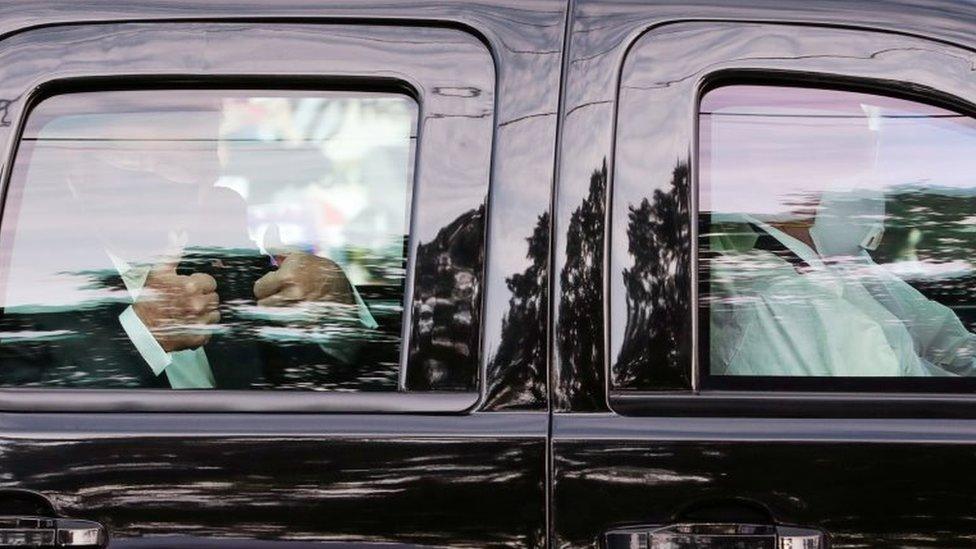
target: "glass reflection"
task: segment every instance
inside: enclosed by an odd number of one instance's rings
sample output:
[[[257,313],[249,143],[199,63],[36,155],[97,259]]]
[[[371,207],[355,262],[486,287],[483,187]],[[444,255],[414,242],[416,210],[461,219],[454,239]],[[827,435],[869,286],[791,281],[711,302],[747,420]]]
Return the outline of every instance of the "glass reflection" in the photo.
[[[611,373],[613,386],[620,388],[661,387],[683,387],[686,383],[686,369],[682,367],[689,355],[691,344],[686,327],[690,325],[690,273],[691,241],[688,196],[689,171],[687,162],[680,162],[673,168],[668,188],[655,190],[649,199],[644,197],[639,204],[629,206],[626,236],[633,263],[622,272],[626,293],[627,310],[624,341]]]
[[[417,111],[414,101],[396,94],[374,93],[171,90],[80,93],[50,97],[32,111],[17,154],[0,237],[3,309],[0,343],[0,385],[17,386],[330,389],[335,390],[393,390],[397,387],[407,231]]]
[[[701,302],[708,312],[702,323],[710,373],[717,375],[803,376],[968,376],[976,373],[976,317],[971,296],[976,278],[970,258],[975,242],[972,213],[976,198],[976,122],[961,114],[912,101],[852,92],[766,86],[732,86],[713,90],[702,99],[700,122],[700,267],[703,280]]]
[[[602,275],[605,210],[605,197],[608,179],[607,164],[605,158],[600,167],[590,172],[587,196],[573,212],[566,230],[567,239],[565,252],[566,262],[559,275],[562,292],[558,306],[560,328],[555,336],[561,359],[558,363],[554,391],[564,405],[573,409],[596,407],[599,403],[599,396],[587,389],[599,386],[599,366],[603,361],[603,308]]]
[[[416,320],[411,327],[410,367],[406,373],[404,381],[407,389],[415,391],[468,390],[476,386],[477,366],[471,358],[477,350],[479,332],[470,328],[479,322],[480,308],[476,306],[480,289],[478,282],[479,268],[483,261],[480,240],[484,233],[485,209],[484,205],[465,212],[441,229],[431,241],[420,243],[417,250],[414,269],[417,282],[413,296],[413,313]]]
[[[492,381],[488,388],[487,404],[496,405],[515,395],[521,395],[511,406],[523,406],[534,401],[544,400],[546,395],[545,371],[541,369],[545,362],[547,313],[545,293],[549,253],[550,216],[547,212],[539,216],[531,236],[527,240],[526,256],[532,263],[522,273],[516,273],[505,279],[510,295],[508,310],[503,320],[501,341],[488,367],[488,378]]]

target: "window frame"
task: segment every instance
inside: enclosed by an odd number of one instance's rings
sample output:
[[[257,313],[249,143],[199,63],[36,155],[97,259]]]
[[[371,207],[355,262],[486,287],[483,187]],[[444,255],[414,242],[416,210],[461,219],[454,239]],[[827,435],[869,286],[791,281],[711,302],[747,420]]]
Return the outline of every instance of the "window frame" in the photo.
[[[800,376],[711,375],[710,361],[708,309],[700,303],[696,311],[699,318],[697,360],[699,367],[699,385],[702,390],[769,391],[856,392],[860,391],[933,393],[976,392],[976,378],[845,376],[824,377]],[[976,120],[974,107],[935,89],[913,89],[903,83],[888,83],[839,77],[823,76],[813,79],[807,75],[786,73],[766,75],[731,70],[711,75],[698,92],[698,106],[706,94],[721,88],[742,85],[755,85],[785,88],[802,88],[828,91],[863,93],[881,97],[901,99],[922,105],[938,107]],[[708,221],[697,208],[700,191],[698,161],[697,155],[694,161],[695,169],[694,189],[696,206],[693,216],[697,225],[697,236],[708,229]],[[708,263],[698,262],[700,238],[693,245],[698,276],[697,297],[708,292]],[[696,115],[696,152],[700,143],[700,120]],[[967,390],[960,390],[960,381]]]
[[[398,391],[350,392],[267,390],[202,390],[27,388],[0,388],[0,411],[159,411],[407,413],[462,413],[478,405],[484,389],[478,313],[461,337],[474,342],[468,355],[450,366],[472,370],[473,389],[464,391],[408,390],[404,374],[431,343],[411,336],[418,321],[416,296],[422,292],[459,302],[423,279],[431,267],[415,265],[418,250],[452,220],[444,217],[486,208],[490,176],[494,117],[495,70],[491,53],[475,35],[453,28],[370,25],[209,23],[121,23],[108,25],[75,25],[26,31],[0,43],[0,60],[6,59],[0,96],[16,98],[1,106],[0,143],[6,142],[2,186],[4,204],[18,143],[32,107],[44,99],[61,93],[180,88],[272,90],[381,91],[403,93],[415,101],[418,118],[409,217],[408,245]],[[473,273],[479,281],[484,275],[485,224],[474,227],[482,249]],[[205,43],[206,63],[184,53]],[[481,311],[481,295],[477,291],[466,299],[472,310]],[[448,145],[465,149],[457,155],[436,154]],[[267,52],[260,56],[239,54],[241,50]],[[140,56],[141,48],[148,48],[154,55]]]
[[[800,86],[876,93],[939,106],[972,116],[976,109],[976,85],[965,78],[974,57],[970,51],[947,44],[904,35],[857,29],[755,22],[681,22],[650,29],[631,44],[623,62],[619,76],[608,214],[608,248],[605,276],[608,405],[619,413],[640,414],[808,415],[815,417],[846,415],[917,417],[925,414],[976,417],[976,379],[879,378],[774,378],[706,375],[701,351],[708,343],[698,325],[705,321],[697,299],[705,277],[699,277],[698,234],[701,229],[698,208],[698,155],[699,105],[705,92],[730,84],[762,84]],[[685,300],[673,310],[656,313],[662,322],[677,322],[683,339],[677,357],[641,365],[664,373],[641,386],[618,385],[619,352],[635,329],[627,326],[627,312],[620,307],[627,292],[621,273],[634,262],[622,235],[614,242],[612,234],[626,235],[628,209],[670,184],[664,178],[683,162],[689,171],[685,182],[674,189],[685,197],[687,225],[672,218],[665,231],[671,236],[687,233],[691,245],[673,252],[677,266],[686,269],[687,276],[670,279]],[[664,167],[645,157],[663,158],[677,162]],[[655,154],[640,154],[657,147]]]

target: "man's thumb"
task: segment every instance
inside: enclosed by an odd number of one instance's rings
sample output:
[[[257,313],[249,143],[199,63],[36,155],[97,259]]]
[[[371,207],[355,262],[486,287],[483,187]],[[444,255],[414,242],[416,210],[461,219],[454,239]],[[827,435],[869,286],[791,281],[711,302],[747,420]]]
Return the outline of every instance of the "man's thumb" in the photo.
[[[159,259],[152,268],[152,272],[157,275],[167,275],[171,274],[175,275],[178,266],[182,260],[185,244],[182,240],[171,236],[170,241],[165,251],[159,257]]]
[[[176,275],[177,268],[180,262],[180,258],[166,258],[154,264],[151,270],[151,275],[158,277],[161,276],[165,276]]]
[[[268,226],[263,235],[263,245],[265,252],[273,257],[279,267],[290,252],[281,240],[280,230],[277,224],[273,223]]]

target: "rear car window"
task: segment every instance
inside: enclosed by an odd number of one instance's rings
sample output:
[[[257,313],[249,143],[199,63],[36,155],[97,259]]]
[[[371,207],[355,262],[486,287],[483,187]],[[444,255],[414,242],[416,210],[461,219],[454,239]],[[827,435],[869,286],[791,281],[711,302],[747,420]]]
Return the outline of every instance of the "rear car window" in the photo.
[[[12,387],[161,388],[194,389],[292,389],[350,391],[397,390],[399,374],[407,247],[418,108],[411,96],[381,92],[172,89],[69,93],[44,99],[31,110],[15,159],[0,230],[3,314],[0,332],[0,385]]]
[[[700,345],[704,370],[713,381],[731,377],[834,378],[949,377],[976,375],[976,274],[973,263],[976,234],[976,120],[949,109],[909,100],[853,91],[779,86],[738,85],[718,88],[706,94],[700,103],[699,200]]]

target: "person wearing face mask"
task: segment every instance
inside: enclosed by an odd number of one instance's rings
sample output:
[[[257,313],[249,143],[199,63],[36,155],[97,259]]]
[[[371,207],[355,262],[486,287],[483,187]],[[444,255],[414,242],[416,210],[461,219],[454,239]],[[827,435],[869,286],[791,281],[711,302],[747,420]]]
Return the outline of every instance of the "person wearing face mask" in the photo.
[[[347,363],[356,352],[354,343],[317,338],[315,343],[270,344],[252,336],[268,325],[241,317],[240,309],[270,307],[280,310],[329,308],[305,323],[313,328],[323,323],[340,324],[349,332],[377,327],[359,295],[335,262],[303,252],[272,246],[263,250],[248,235],[246,203],[235,191],[213,186],[219,174],[218,151],[201,136],[216,136],[220,110],[207,103],[195,109],[149,115],[85,119],[84,130],[70,127],[72,139],[33,140],[19,155],[44,169],[31,174],[15,168],[14,180],[27,189],[20,208],[21,218],[12,252],[12,276],[7,276],[3,331],[9,334],[67,334],[53,339],[22,338],[0,340],[0,383],[106,387],[142,387],[192,389],[238,389],[272,384],[281,380],[283,367],[321,369]],[[64,289],[73,303],[54,307],[9,307],[17,291],[37,292],[45,280],[52,280],[51,289]],[[87,131],[99,139],[85,139]],[[57,128],[47,130],[57,138]]]
[[[877,247],[883,235],[884,198],[881,192],[862,188],[850,191],[827,191],[820,194],[814,218],[764,221],[745,214],[714,216],[718,228],[709,237],[711,279],[710,372],[721,375],[796,376],[966,376],[976,374],[976,336],[967,330],[951,309],[928,298],[874,262],[867,252]]]

